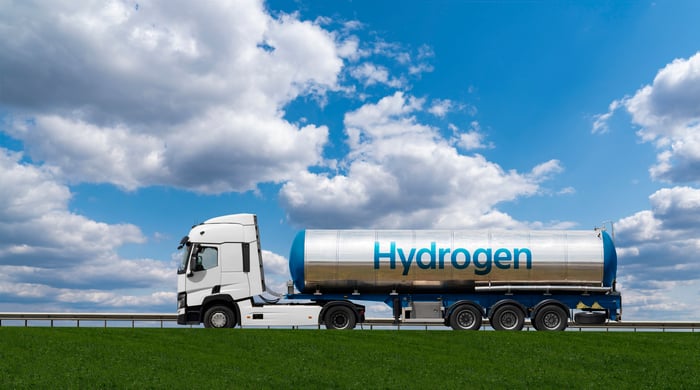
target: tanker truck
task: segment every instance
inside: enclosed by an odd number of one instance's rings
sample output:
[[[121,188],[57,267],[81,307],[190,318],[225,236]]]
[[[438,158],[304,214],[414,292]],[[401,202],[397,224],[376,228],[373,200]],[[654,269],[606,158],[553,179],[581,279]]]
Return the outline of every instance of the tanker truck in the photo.
[[[266,288],[257,218],[251,214],[236,214],[213,218],[193,227],[180,243],[181,259],[178,270],[178,323],[216,328],[236,327],[323,326],[330,329],[351,329],[365,321],[365,307],[361,302],[384,302],[391,310],[393,324],[436,323],[458,330],[479,330],[485,318],[495,330],[521,330],[528,319],[533,328],[544,331],[563,331],[571,321],[581,324],[600,324],[621,319],[621,295],[616,289],[617,256],[612,238],[605,229],[592,229],[588,231],[510,230],[302,230],[293,240],[289,257],[291,279],[286,295],[274,295]]]

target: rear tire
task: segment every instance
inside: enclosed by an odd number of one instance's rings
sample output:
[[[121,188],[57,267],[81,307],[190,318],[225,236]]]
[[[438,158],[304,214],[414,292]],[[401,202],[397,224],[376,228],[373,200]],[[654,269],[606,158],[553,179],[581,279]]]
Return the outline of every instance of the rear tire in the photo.
[[[494,313],[490,320],[493,329],[499,331],[519,331],[523,328],[525,320],[525,315],[519,307],[511,304],[507,304],[498,308]]]
[[[607,315],[603,312],[587,311],[585,312],[579,312],[574,315],[574,319],[575,323],[583,325],[595,325],[604,324],[607,319]]]
[[[481,327],[482,321],[482,314],[480,310],[471,305],[463,305],[454,309],[450,317],[450,324],[453,330],[477,330]]]
[[[354,329],[356,324],[355,314],[352,309],[346,306],[335,306],[328,309],[324,317],[325,325],[327,329]]]
[[[207,328],[231,328],[235,327],[236,323],[236,317],[233,311],[229,307],[223,306],[213,306],[206,311],[204,318],[204,326]]]
[[[568,324],[568,316],[566,311],[559,306],[553,305],[547,305],[537,311],[534,319],[535,329],[542,331],[561,331],[565,330]]]

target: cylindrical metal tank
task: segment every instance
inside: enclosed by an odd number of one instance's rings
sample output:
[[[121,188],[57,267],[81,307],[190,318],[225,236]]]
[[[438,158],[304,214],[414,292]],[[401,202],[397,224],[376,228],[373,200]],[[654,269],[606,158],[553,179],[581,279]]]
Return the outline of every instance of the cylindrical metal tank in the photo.
[[[611,288],[616,276],[617,258],[612,239],[605,231],[527,231],[493,230],[470,231],[460,230],[305,230],[298,233],[292,245],[289,261],[291,275],[295,286],[301,293],[326,292],[370,293],[405,292],[464,292],[499,286],[519,287],[548,286],[563,288],[589,287]]]

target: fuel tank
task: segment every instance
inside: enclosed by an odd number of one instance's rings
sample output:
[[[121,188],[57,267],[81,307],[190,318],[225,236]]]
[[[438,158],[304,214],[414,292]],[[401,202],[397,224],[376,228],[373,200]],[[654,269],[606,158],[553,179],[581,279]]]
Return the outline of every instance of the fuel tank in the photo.
[[[465,292],[500,286],[519,288],[546,286],[570,289],[580,287],[611,288],[616,277],[617,257],[613,242],[607,232],[598,230],[584,231],[442,230],[305,230],[298,233],[293,242],[289,259],[290,272],[295,286],[301,293],[327,292],[368,293],[420,293],[425,292],[448,293]]]

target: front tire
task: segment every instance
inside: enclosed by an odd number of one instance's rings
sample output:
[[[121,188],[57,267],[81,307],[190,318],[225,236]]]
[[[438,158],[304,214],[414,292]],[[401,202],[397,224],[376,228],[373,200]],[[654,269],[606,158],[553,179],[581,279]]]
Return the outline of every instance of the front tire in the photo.
[[[233,311],[229,307],[223,306],[214,306],[206,311],[204,318],[204,326],[207,328],[231,328],[235,327],[236,323],[236,317]]]
[[[525,316],[522,310],[516,306],[509,303],[498,308],[494,313],[490,320],[493,329],[499,331],[519,331],[523,328],[525,320]]]
[[[453,330],[477,330],[481,327],[482,321],[482,312],[472,305],[464,305],[454,309],[450,317],[450,324]]]
[[[345,306],[335,306],[328,309],[324,317],[325,325],[327,329],[354,329],[356,324],[356,320],[354,312],[349,307]]]

